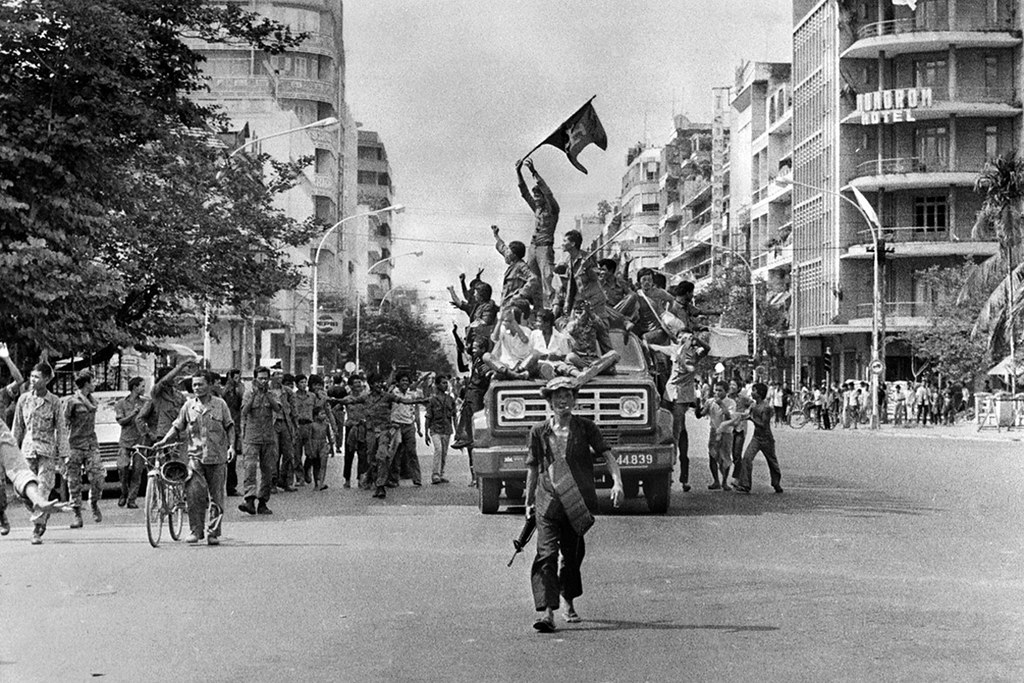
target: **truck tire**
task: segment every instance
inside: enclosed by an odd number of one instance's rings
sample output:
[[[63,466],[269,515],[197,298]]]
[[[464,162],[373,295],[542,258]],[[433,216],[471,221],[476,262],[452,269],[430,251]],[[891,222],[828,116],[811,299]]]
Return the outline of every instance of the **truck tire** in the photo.
[[[486,478],[481,478],[478,480],[479,492],[479,503],[480,511],[484,514],[493,514],[497,512],[499,507],[499,498],[501,487],[501,481],[496,479]]]
[[[671,472],[663,475],[655,475],[644,480],[644,494],[649,511],[654,514],[663,514],[667,512],[669,505],[671,486]]]
[[[623,478],[623,487],[626,498],[629,499],[638,497],[640,489],[640,484],[639,479],[633,478]]]

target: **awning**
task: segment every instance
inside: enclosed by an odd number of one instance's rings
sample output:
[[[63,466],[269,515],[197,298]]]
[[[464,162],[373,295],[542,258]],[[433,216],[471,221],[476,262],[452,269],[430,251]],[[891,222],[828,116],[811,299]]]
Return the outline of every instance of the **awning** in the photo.
[[[1008,356],[986,372],[988,375],[1009,377],[1014,367],[1010,356]],[[1024,364],[1018,364],[1016,366],[1016,373],[1018,377],[1024,374]]]

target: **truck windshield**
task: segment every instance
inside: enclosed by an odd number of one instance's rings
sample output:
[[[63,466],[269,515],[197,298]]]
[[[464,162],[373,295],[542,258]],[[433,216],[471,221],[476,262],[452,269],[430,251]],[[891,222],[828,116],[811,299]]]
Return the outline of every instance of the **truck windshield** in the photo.
[[[620,372],[626,373],[635,372],[646,372],[647,368],[638,338],[632,334],[628,335],[628,341],[624,340],[620,330],[611,330],[610,335],[613,347],[621,357],[615,368]]]

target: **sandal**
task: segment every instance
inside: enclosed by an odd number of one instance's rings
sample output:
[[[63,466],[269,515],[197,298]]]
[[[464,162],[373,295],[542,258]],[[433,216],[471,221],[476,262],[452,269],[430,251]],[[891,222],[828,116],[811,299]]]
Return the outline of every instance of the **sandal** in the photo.
[[[550,633],[555,631],[556,627],[552,618],[546,616],[539,619],[533,624],[533,628],[539,632],[544,633]]]
[[[575,611],[574,607],[570,606],[564,610],[563,615],[564,620],[568,623],[580,623],[582,620],[579,614]]]

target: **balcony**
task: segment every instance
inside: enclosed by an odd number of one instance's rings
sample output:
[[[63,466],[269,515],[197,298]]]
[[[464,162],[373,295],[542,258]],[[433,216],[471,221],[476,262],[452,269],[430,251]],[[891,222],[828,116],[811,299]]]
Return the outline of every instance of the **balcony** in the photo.
[[[683,215],[681,204],[677,201],[671,201],[666,207],[665,213],[660,217],[659,224],[663,229],[667,225],[677,223],[682,219]]]
[[[884,311],[886,318],[919,318],[933,315],[935,308],[933,302],[884,302]],[[872,319],[874,310],[874,304],[870,302],[855,305],[857,318],[864,319]]]
[[[862,26],[857,31],[857,40],[841,54],[841,58],[875,59],[884,51],[887,57],[899,54],[944,51],[954,44],[959,48],[1011,48],[1021,43],[1021,38],[1014,34],[1014,26],[1010,20],[995,21],[966,19],[951,26],[947,18],[925,22],[923,16],[876,22]]]
[[[966,165],[947,158],[935,157],[898,157],[865,161],[858,164],[849,185],[863,191],[875,191],[883,187],[889,190],[955,186],[972,187],[980,169],[964,170]]]
[[[334,105],[337,97],[334,83],[329,80],[320,80],[283,77],[279,79],[276,93],[278,98],[318,101]]]
[[[970,238],[970,229],[966,227],[961,231],[963,235],[955,233],[944,227],[934,227],[900,226],[883,228],[880,237],[886,241],[894,253],[888,254],[889,259],[942,257],[953,256],[965,257],[970,256],[986,257],[995,254],[999,245],[993,240],[975,240]],[[870,229],[859,230],[856,237],[857,242],[840,259],[873,259],[873,239]],[[883,217],[883,223],[890,225],[895,221],[888,221]]]
[[[896,125],[926,120],[945,119],[953,116],[983,118],[1004,118],[1018,116],[1022,111],[1019,91],[1013,87],[993,86],[971,83],[958,83],[955,96],[951,96],[947,86],[931,86],[932,102],[926,106],[903,110],[899,120],[889,120],[885,122]],[[861,111],[856,110],[843,117],[841,123],[864,125]],[[910,89],[914,86],[897,86],[897,89]]]

